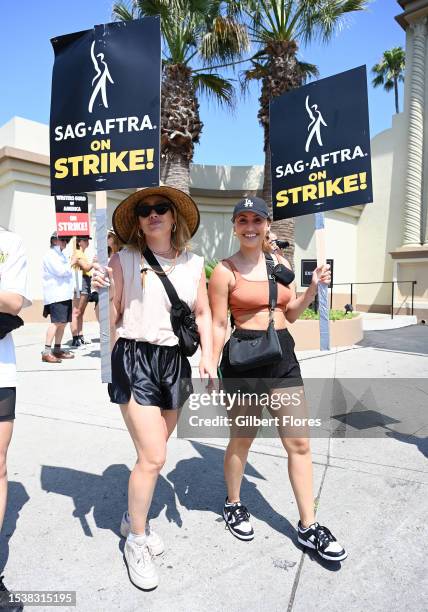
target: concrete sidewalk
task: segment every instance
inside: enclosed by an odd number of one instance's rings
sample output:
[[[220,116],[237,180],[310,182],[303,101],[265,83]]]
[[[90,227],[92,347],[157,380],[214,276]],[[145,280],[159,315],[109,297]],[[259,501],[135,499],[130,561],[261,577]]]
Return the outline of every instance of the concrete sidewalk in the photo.
[[[296,612],[362,610],[378,611],[425,610],[428,587],[424,563],[426,535],[428,427],[403,439],[313,439],[314,485],[320,522],[327,525],[346,547],[350,557],[342,564],[328,564],[302,552],[295,540],[298,513],[287,474],[287,459],[277,439],[257,439],[249,458],[241,496],[252,514],[256,538],[252,543],[239,542],[226,531],[220,513],[225,494],[222,469],[225,440],[188,441],[174,438],[170,441],[167,462],[159,480],[152,509],[153,523],[166,541],[167,551],[159,561],[160,587],[152,593],[141,593],[129,583],[122,558],[123,543],[118,532],[122,512],[126,508],[127,482],[135,453],[116,406],[109,403],[105,387],[99,381],[99,346],[97,342],[77,351],[75,360],[53,365],[40,362],[45,325],[29,323],[15,334],[20,374],[16,427],[9,455],[9,504],[3,531],[9,541],[9,551],[2,540],[3,563],[9,553],[4,579],[9,588],[28,590],[76,590],[78,611],[209,611],[286,610]],[[365,376],[421,378],[428,375],[428,357],[420,349],[422,336],[428,346],[428,328],[419,327],[411,331],[404,352],[387,346],[366,334],[366,345],[321,355],[313,352],[300,355],[304,377]],[[97,337],[96,325],[90,325],[88,336]]]

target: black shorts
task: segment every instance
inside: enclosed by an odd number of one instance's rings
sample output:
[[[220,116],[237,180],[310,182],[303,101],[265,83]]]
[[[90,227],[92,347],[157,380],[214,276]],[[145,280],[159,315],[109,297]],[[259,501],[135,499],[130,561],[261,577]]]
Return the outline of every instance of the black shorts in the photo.
[[[85,295],[89,296],[91,293],[91,277],[87,275],[82,275],[82,288],[80,292],[81,295]]]
[[[49,314],[52,323],[67,323],[72,321],[72,300],[64,300],[66,301],[57,302],[44,306],[43,315],[46,318]]]
[[[15,418],[16,392],[16,387],[2,387],[0,390],[0,422],[14,420]]]
[[[247,379],[262,379],[272,389],[291,387],[303,386],[303,382],[299,365],[294,351],[295,343],[293,338],[287,329],[282,329],[277,331],[282,351],[282,358],[280,362],[274,364],[238,372],[230,363],[229,358],[229,340],[224,346],[220,369],[223,378],[229,378],[238,380]],[[234,337],[245,339],[250,339],[258,337],[266,332],[262,330],[257,330],[235,329],[233,333]]]
[[[161,346],[134,340],[119,338],[115,344],[111,355],[112,375],[112,382],[107,386],[111,402],[119,404],[127,404],[132,395],[137,404],[158,406],[162,409],[176,409],[181,407],[193,391],[191,379],[191,367],[187,358],[181,354],[178,345],[172,346]]]

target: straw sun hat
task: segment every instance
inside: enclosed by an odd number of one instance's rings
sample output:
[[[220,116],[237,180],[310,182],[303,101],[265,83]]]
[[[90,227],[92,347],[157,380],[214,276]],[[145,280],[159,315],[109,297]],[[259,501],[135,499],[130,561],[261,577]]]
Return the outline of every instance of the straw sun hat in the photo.
[[[200,222],[200,217],[198,209],[192,198],[184,192],[175,188],[168,186],[161,186],[142,189],[130,195],[118,205],[113,214],[112,222],[115,233],[124,244],[128,243],[132,231],[135,227],[136,216],[135,215],[135,207],[147,197],[153,195],[162,195],[170,201],[181,214],[185,221],[192,237],[196,233]]]

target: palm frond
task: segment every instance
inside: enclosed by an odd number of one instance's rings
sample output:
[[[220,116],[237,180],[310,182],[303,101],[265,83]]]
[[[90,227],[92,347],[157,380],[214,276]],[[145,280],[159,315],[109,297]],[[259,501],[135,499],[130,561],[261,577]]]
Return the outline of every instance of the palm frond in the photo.
[[[233,85],[230,80],[224,78],[214,73],[201,73],[199,72],[192,74],[192,77],[196,92],[204,94],[208,99],[212,99],[224,106],[233,107],[235,103],[235,93]]]
[[[132,2],[127,3],[123,2],[115,2],[112,8],[112,16],[115,20],[120,21],[130,21],[134,19],[135,12],[134,11],[134,6]]]

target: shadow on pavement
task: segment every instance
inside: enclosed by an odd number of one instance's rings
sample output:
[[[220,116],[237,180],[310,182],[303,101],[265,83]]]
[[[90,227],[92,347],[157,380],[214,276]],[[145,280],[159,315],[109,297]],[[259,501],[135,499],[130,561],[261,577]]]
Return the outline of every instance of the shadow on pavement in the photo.
[[[42,466],[41,475],[41,486],[44,491],[66,496],[72,499],[74,504],[73,516],[79,520],[84,534],[88,537],[94,537],[87,519],[92,511],[95,524],[100,529],[108,529],[120,538],[120,526],[122,515],[127,507],[127,493],[130,470],[125,464],[116,464],[110,466],[100,475],[63,467],[49,466]],[[158,480],[149,514],[150,519],[156,518],[165,510],[166,519],[181,528],[183,523],[176,501],[176,497],[185,509],[213,513],[215,518],[222,521],[221,514],[226,493],[223,475],[224,450],[193,441],[191,443],[200,456],[180,460],[174,469],[167,474],[166,478],[161,475]],[[248,480],[246,475],[265,480],[265,477],[251,465],[247,463],[241,491],[243,500],[253,516],[265,522],[273,529],[279,533],[286,536],[297,546],[296,531],[293,525],[273,508],[258,490],[257,485]]]
[[[19,482],[9,481],[8,486],[8,495],[6,511],[1,532],[0,543],[0,572],[3,572],[8,560],[9,554],[9,541],[15,531],[20,512],[23,507],[30,499],[24,486]]]
[[[175,492],[182,506],[189,510],[206,511],[214,513],[222,520],[222,509],[226,494],[223,472],[224,450],[197,442],[191,441],[192,445],[200,456],[182,460],[178,462],[174,470],[167,474],[167,479],[173,483]],[[276,531],[286,536],[296,544],[296,531],[292,524],[282,515],[275,511],[259,491],[256,485],[247,479],[245,475],[265,480],[264,476],[247,462],[241,490],[241,498],[253,516],[265,522]]]
[[[116,464],[110,466],[100,475],[62,467],[48,466],[42,466],[41,475],[41,488],[48,493],[54,493],[72,498],[75,507],[73,514],[80,522],[84,534],[89,537],[94,537],[86,517],[93,511],[93,517],[97,528],[110,530],[120,538],[120,525],[123,513],[127,508],[127,494],[130,471],[125,464]],[[164,477],[160,475],[156,488],[152,505],[149,514],[149,518],[156,518],[166,507],[166,518],[181,527],[182,523],[176,504],[174,492],[172,486]]]
[[[416,353],[428,355],[428,326],[420,325],[409,325],[411,326],[396,329],[369,331],[364,331],[364,338],[357,345],[364,347],[369,347],[387,350],[412,353]]]

